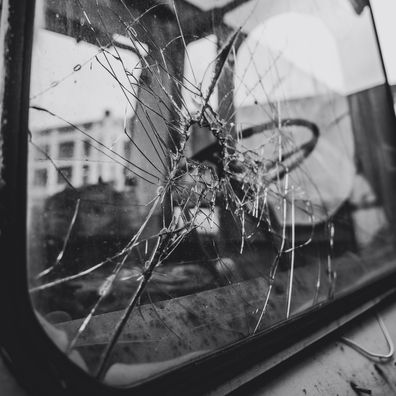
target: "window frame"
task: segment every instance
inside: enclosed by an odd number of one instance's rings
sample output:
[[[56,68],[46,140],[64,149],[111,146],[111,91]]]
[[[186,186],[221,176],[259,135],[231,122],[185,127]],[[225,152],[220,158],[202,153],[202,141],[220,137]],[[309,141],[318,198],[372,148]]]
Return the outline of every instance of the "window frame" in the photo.
[[[0,349],[2,357],[23,386],[32,394],[77,395],[93,394],[99,396],[139,394],[201,394],[228,382],[265,360],[275,357],[272,367],[281,361],[276,359],[278,353],[288,348],[296,352],[307,345],[307,339],[311,338],[311,343],[315,341],[314,333],[320,332],[322,337],[349,321],[355,316],[373,307],[382,300],[396,295],[396,268],[362,286],[358,286],[340,295],[333,301],[327,301],[302,314],[297,315],[262,332],[212,353],[135,384],[127,388],[114,388],[99,382],[81,370],[58,349],[45,332],[34,313],[28,290],[26,258],[27,248],[26,206],[28,125],[29,92],[34,10],[35,0],[2,1],[2,14],[9,12],[8,26],[0,26],[0,32],[5,34],[7,55],[4,59],[4,75],[0,84],[2,94],[2,120],[6,120],[1,130],[3,167],[0,194],[0,249],[3,265],[3,274],[0,278],[0,308],[3,319],[0,328]],[[389,110],[393,114],[391,118],[396,131],[396,118],[393,111],[393,103],[389,101]],[[392,94],[387,84],[389,99]],[[262,374],[257,371],[253,376]]]
[[[73,176],[73,166],[71,165],[65,165],[58,168],[59,172],[57,176],[57,184],[58,186],[62,186],[67,184],[66,180],[72,180]]]
[[[58,146],[58,159],[63,160],[72,160],[75,156],[75,141],[66,140],[65,141],[61,141]],[[69,150],[71,151],[69,153],[68,149]],[[65,149],[66,147],[66,151],[65,153]]]
[[[46,168],[41,168],[43,167],[39,168],[34,169],[33,182],[34,187],[39,188],[44,188],[47,186],[48,182],[48,169]]]

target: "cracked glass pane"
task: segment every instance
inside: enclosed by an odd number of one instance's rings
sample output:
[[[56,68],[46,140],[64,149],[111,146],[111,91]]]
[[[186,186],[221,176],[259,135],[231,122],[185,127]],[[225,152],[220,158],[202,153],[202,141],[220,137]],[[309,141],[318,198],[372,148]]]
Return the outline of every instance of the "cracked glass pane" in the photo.
[[[351,291],[391,271],[395,261],[392,222],[395,210],[392,198],[394,144],[388,121],[385,81],[368,7],[362,2],[343,0],[259,0],[209,1],[37,0],[30,98],[29,165],[28,198],[29,285],[32,302],[43,327],[70,359],[96,378],[114,386],[125,386],[194,360],[249,337]]]

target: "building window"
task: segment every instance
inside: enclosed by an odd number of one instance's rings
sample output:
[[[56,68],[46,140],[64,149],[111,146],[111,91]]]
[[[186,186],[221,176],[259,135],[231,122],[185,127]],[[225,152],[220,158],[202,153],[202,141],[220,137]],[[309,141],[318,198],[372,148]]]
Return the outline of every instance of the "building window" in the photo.
[[[59,158],[62,159],[66,159],[64,158],[70,159],[68,158],[73,158],[74,153],[74,149],[75,145],[74,142],[64,142],[59,144]]]
[[[50,153],[50,148],[49,144],[45,144],[40,147],[42,152],[46,154],[47,155],[51,154]]]
[[[58,129],[58,132],[64,134],[73,132],[75,129],[75,127],[71,126],[65,126],[63,127]]]
[[[126,160],[130,160],[132,151],[132,142],[128,140],[129,141],[124,142],[124,156]]]
[[[91,154],[91,149],[92,145],[91,144],[88,140],[84,140],[83,143],[83,147],[84,155],[85,157],[89,157]]]
[[[41,144],[43,145],[39,145],[35,151],[33,153],[33,157],[34,161],[43,161],[47,160],[50,154],[50,146],[47,144]]]
[[[89,184],[89,179],[90,167],[88,165],[84,165],[83,167],[82,174],[82,184],[85,185]]]
[[[33,182],[34,186],[40,187],[44,187],[47,185],[48,177],[48,173],[47,169],[38,169],[34,171],[34,178]]]
[[[73,170],[71,166],[66,166],[68,167],[64,167],[58,168],[57,184],[66,184],[66,178],[69,182],[71,180],[73,172]]]

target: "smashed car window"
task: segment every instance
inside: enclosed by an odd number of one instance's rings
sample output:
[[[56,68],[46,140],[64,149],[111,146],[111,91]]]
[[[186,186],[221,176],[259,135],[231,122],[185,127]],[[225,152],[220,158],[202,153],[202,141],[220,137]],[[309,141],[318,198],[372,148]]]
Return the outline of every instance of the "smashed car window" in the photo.
[[[95,378],[116,386],[124,386],[208,354],[256,334],[324,302],[330,301],[392,270],[395,260],[391,223],[394,203],[388,196],[393,187],[389,173],[391,144],[387,127],[385,82],[368,8],[350,0],[206,1],[42,0],[37,2],[30,95],[28,205],[29,283],[31,299],[41,323],[64,353]]]

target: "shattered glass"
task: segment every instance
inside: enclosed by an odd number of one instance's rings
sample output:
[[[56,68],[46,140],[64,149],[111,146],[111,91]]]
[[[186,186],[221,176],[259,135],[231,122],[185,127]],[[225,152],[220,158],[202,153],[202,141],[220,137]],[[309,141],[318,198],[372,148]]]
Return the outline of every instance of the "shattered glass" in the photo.
[[[267,329],[355,289],[392,270],[395,260],[391,215],[389,164],[384,164],[389,143],[381,105],[385,101],[385,82],[368,8],[346,0],[233,0],[212,1],[42,0],[37,2],[30,95],[28,226],[30,295],[39,320],[63,352],[95,378],[116,386],[124,386],[208,354]]]

